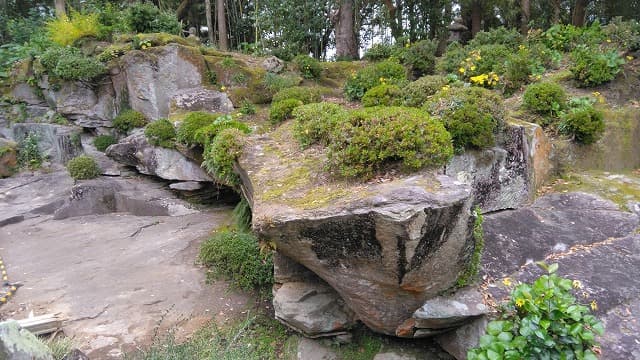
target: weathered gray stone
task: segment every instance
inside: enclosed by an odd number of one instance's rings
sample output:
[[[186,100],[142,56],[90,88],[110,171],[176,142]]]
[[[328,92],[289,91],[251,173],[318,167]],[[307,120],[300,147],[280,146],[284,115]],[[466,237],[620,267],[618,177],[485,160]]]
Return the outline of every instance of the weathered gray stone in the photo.
[[[57,163],[63,164],[82,153],[82,145],[80,139],[81,129],[76,127],[50,124],[30,123],[19,123],[12,126],[13,136],[17,143],[22,140],[29,134],[36,134],[38,141],[38,147],[41,153],[51,161]]]
[[[482,294],[474,288],[465,288],[455,292],[454,294],[446,296],[442,296],[427,300],[424,305],[415,312],[412,317],[415,321],[414,328],[428,330],[433,334],[450,330],[483,315],[489,313],[489,308],[484,304],[484,300]]]
[[[338,360],[339,358],[335,352],[330,347],[325,345],[319,341],[305,338],[300,338],[298,341],[296,359],[299,360]]]
[[[429,299],[452,287],[461,271],[465,269],[474,246],[470,231],[472,220],[470,216],[470,188],[446,176],[441,176],[425,171],[386,182],[361,184],[321,182],[324,172],[322,158],[298,159],[286,149],[279,149],[280,144],[265,137],[254,137],[249,139],[237,168],[243,180],[243,190],[252,205],[254,230],[262,238],[276,243],[278,251],[308,268],[334,288],[346,303],[368,327],[378,332],[396,336],[398,327]],[[288,158],[281,158],[283,152]]]
[[[101,179],[85,180],[71,187],[71,196],[53,212],[54,219],[58,220],[72,217],[97,214],[104,214],[116,212],[124,212],[139,216],[180,216],[198,212],[185,202],[174,198],[171,194],[160,187],[153,187],[148,184],[120,178],[99,178]]]
[[[161,47],[156,47],[142,51],[130,51],[121,58],[121,69],[126,74],[124,78],[131,108],[142,113],[148,118],[154,120],[160,118],[166,118],[169,114],[170,101],[180,90],[197,88],[202,85],[202,72],[204,68],[204,60],[200,54],[195,54],[192,49],[176,44],[171,44]]]
[[[14,142],[6,139],[0,138],[0,178],[8,177],[14,174],[17,169],[17,144]]]
[[[52,360],[54,359],[50,349],[43,343],[37,339],[37,337],[28,331],[20,328],[16,321],[5,321],[0,324],[0,359],[7,360]]]
[[[45,105],[46,103],[42,97],[38,95],[36,91],[36,87],[30,85],[26,83],[18,83],[12,86],[10,95],[15,99],[30,105]]]
[[[90,360],[88,356],[78,349],[74,349],[67,354],[66,354],[62,360]]]
[[[549,176],[552,170],[552,165],[548,159],[550,148],[550,143],[542,130],[538,125],[520,122],[509,122],[498,140],[498,146],[482,151],[468,151],[460,155],[456,155],[445,168],[445,174],[452,176],[460,181],[471,185],[473,189],[474,202],[485,212],[521,207],[532,200],[536,190]]]
[[[187,182],[183,182],[173,183],[169,185],[169,188],[173,190],[186,191],[193,191],[202,189],[203,185],[199,182],[193,181],[185,181]]]
[[[398,352],[393,351],[389,352],[385,352],[379,353],[374,356],[373,360],[418,360],[419,358],[414,355],[400,353]]]
[[[135,166],[138,171],[144,174],[157,176],[161,178],[169,180],[192,181],[212,181],[211,177],[205,173],[203,169],[197,164],[189,160],[182,154],[176,150],[159,147],[155,147],[149,144],[143,132],[137,131],[131,135],[123,139],[117,144],[109,146],[106,151],[106,155],[117,161],[131,166]]]
[[[485,252],[482,259],[482,272],[487,279],[496,281],[489,284],[488,291],[494,299],[503,299],[509,291],[498,281],[507,276],[518,282],[532,282],[543,273],[533,262],[553,258],[547,262],[558,262],[560,276],[581,281],[589,297],[578,299],[586,303],[594,299],[599,306],[595,314],[606,322],[606,335],[600,339],[604,359],[633,359],[640,353],[640,343],[638,322],[632,310],[640,307],[640,254],[640,235],[633,235],[640,222],[638,215],[620,211],[614,203],[583,193],[549,194],[541,198],[528,208],[485,215]],[[487,320],[483,318],[437,338],[442,347],[459,359],[465,359],[467,350],[477,345],[478,339],[483,333]]]
[[[262,63],[262,68],[268,72],[275,73],[280,73],[284,69],[285,63],[280,59],[274,56],[270,56],[265,59]]]
[[[200,87],[191,89],[179,90],[171,99],[171,109],[175,111],[204,111],[214,113],[231,113],[234,109],[233,104],[225,93]]]

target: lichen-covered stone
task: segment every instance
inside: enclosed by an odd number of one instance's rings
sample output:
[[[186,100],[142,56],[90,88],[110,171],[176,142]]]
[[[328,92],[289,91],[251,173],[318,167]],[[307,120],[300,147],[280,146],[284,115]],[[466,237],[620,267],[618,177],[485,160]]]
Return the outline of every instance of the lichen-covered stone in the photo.
[[[395,335],[398,327],[429,299],[454,286],[458,276],[466,266],[473,249],[470,212],[471,200],[469,187],[446,176],[438,175],[428,170],[378,183],[351,183],[327,179],[323,170],[324,156],[311,149],[303,154],[264,136],[249,139],[237,168],[243,180],[243,190],[252,205],[254,230],[262,238],[276,243],[278,251],[306,267],[328,283],[367,326],[378,332]]]
[[[34,335],[30,332],[21,328],[16,321],[5,321],[0,324],[0,359],[13,360],[52,360],[54,359],[50,349]]]
[[[43,156],[52,162],[64,164],[82,153],[82,147],[80,135],[82,131],[79,127],[39,123],[17,123],[12,126],[13,137],[18,144],[22,140],[29,134],[36,135],[38,147]]]
[[[223,92],[202,88],[195,88],[193,89],[179,90],[171,99],[171,110],[180,112],[203,111],[214,113],[231,113],[234,109],[233,104],[226,94]]]

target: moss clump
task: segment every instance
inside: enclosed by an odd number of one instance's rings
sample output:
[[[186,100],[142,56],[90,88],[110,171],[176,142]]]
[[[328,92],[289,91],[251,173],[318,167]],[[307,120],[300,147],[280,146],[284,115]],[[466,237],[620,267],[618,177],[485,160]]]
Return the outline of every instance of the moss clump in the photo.
[[[233,164],[242,153],[245,141],[244,138],[245,134],[241,130],[234,128],[228,128],[221,131],[205,148],[203,155],[204,160],[201,166],[214,176],[217,181],[223,184],[231,186],[237,186],[240,181],[238,176],[233,169]]]
[[[245,134],[251,133],[251,129],[244,123],[234,119],[232,115],[221,115],[216,118],[214,122],[197,130],[194,136],[196,143],[202,146],[206,146],[221,132],[225,129],[233,128],[239,130]]]
[[[71,177],[76,180],[91,179],[96,177],[100,175],[101,171],[98,165],[94,159],[89,156],[83,155],[75,158],[71,160],[67,163],[67,169]]]
[[[319,143],[326,146],[330,141],[330,136],[337,124],[345,120],[348,114],[346,110],[337,104],[324,102],[318,103],[303,105],[294,109],[292,114],[295,120],[293,131],[293,135],[299,142],[303,148],[311,145],[315,143]]]
[[[565,108],[567,99],[564,89],[558,84],[547,82],[533,84],[528,86],[523,96],[523,104],[525,108],[541,115],[557,115],[559,111]]]
[[[211,124],[218,118],[218,114],[197,111],[188,113],[184,118],[184,120],[179,125],[176,134],[177,141],[188,146],[199,145],[197,144],[203,145],[196,139],[196,134],[198,130]]]
[[[402,94],[400,88],[396,85],[388,85],[379,85],[368,90],[367,91],[362,98],[362,103],[364,107],[383,106],[396,106],[401,105],[401,98]]]
[[[463,287],[469,285],[474,281],[479,271],[482,254],[484,246],[483,216],[480,209],[477,206],[473,213],[475,217],[473,229],[474,249],[466,269],[460,274],[457,280],[457,287]]]
[[[309,79],[316,80],[320,78],[322,72],[322,68],[319,61],[307,55],[298,55],[293,59],[293,63],[294,63],[297,69],[305,79]]]
[[[173,125],[170,120],[166,119],[159,119],[148,124],[145,128],[145,135],[148,141],[151,145],[158,146],[166,148],[174,148],[176,139],[176,131]]]
[[[320,102],[322,99],[320,90],[318,88],[297,86],[283,89],[277,92],[273,97],[272,102],[274,103],[289,99],[296,99],[300,101],[305,104]]]
[[[273,282],[273,264],[270,251],[262,255],[257,238],[250,233],[231,230],[223,230],[216,233],[201,245],[199,258],[202,263],[210,267],[211,272],[214,276],[227,278],[237,287],[244,290],[251,290],[271,286]]]
[[[103,152],[111,145],[116,144],[117,140],[114,136],[110,135],[100,135],[96,137],[95,138],[93,142],[93,143],[97,150]]]
[[[114,128],[124,133],[126,133],[135,128],[139,128],[145,126],[147,120],[142,113],[134,110],[129,109],[121,112],[112,122]]]
[[[399,85],[406,81],[406,70],[399,62],[392,60],[386,60],[381,62],[369,65],[353,74],[346,81],[343,89],[348,100],[358,100],[363,97],[367,90],[382,84],[392,84]]]
[[[567,113],[563,115],[558,127],[562,134],[572,136],[578,143],[586,145],[596,142],[602,135],[605,129],[605,125],[602,112],[590,105],[572,109]]]
[[[286,120],[291,118],[293,110],[299,106],[303,105],[303,101],[296,99],[287,99],[279,101],[273,103],[270,109],[269,118],[270,123],[274,125],[278,124]]]
[[[375,107],[351,112],[347,120],[339,125],[333,133],[329,149],[328,156],[330,167],[341,175],[347,177],[353,177],[370,178],[374,173],[390,163],[399,163],[407,170],[415,170],[430,166],[440,166],[447,162],[453,154],[453,149],[450,135],[439,121],[433,119],[425,112],[413,108],[393,107]]]

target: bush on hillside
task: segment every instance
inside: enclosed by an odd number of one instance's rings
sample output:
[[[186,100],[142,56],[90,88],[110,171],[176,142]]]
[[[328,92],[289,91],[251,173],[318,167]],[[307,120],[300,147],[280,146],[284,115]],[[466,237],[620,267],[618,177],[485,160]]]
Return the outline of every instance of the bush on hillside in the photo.
[[[293,60],[294,65],[295,63],[296,68],[301,74],[305,79],[315,80],[319,79],[322,72],[322,67],[319,61],[307,55],[297,55]]]
[[[422,40],[413,44],[404,52],[403,63],[409,66],[412,71],[414,78],[418,78],[421,76],[434,73],[436,56],[435,55],[437,48],[437,43],[433,40]]]
[[[579,86],[584,87],[590,87],[599,85],[609,81],[613,80],[622,69],[622,66],[625,62],[615,49],[604,51],[598,48],[582,46],[577,46],[571,54],[571,59],[572,63],[570,69],[574,79],[578,82]]]
[[[292,115],[295,120],[293,131],[294,136],[299,142],[304,149],[312,144],[319,143],[326,146],[330,143],[331,134],[337,125],[345,120],[348,114],[347,110],[337,104],[331,103],[323,102],[304,105],[298,107],[294,109]]]
[[[310,87],[295,86],[280,90],[273,96],[272,103],[281,102],[279,101],[290,99],[295,99],[299,100],[305,104],[320,102],[322,99],[321,93],[318,88]]]
[[[162,32],[177,35],[181,35],[182,26],[176,17],[175,14],[163,11],[151,3],[145,3],[137,2],[130,5],[127,20],[130,29],[136,33],[157,33]]]
[[[346,121],[339,123],[332,135],[332,140],[329,146],[328,157],[330,167],[344,177],[358,177],[366,179],[389,164],[399,163],[404,170],[415,170],[430,166],[440,166],[447,162],[453,153],[450,135],[439,121],[433,119],[426,113],[418,109],[398,107],[375,107],[350,112]]]
[[[238,129],[234,128],[228,128],[221,131],[204,149],[202,167],[206,170],[220,183],[230,186],[237,186],[240,181],[238,176],[233,169],[233,164],[242,153],[244,144],[244,139],[245,133]]]
[[[101,171],[96,161],[90,156],[83,155],[75,158],[71,160],[67,163],[67,169],[71,177],[76,180],[92,179],[100,175]]]
[[[280,123],[292,117],[292,113],[295,108],[304,104],[303,102],[297,99],[287,99],[275,102],[271,106],[269,116],[269,120],[271,124],[275,125]]]
[[[233,118],[233,115],[220,115],[210,124],[200,128],[195,132],[194,138],[195,142],[203,147],[207,145],[221,132],[225,129],[233,128],[237,129],[246,134],[250,133],[251,129],[244,123]]]
[[[523,36],[519,33],[517,29],[513,28],[508,29],[504,27],[497,27],[499,28],[494,28],[488,31],[479,31],[469,43],[468,48],[475,49],[487,45],[495,45],[500,44],[512,49],[516,48],[524,41]]]
[[[400,89],[397,85],[388,85],[379,85],[368,90],[367,91],[362,98],[362,103],[364,107],[383,106],[396,106],[401,105],[402,101],[402,93]]]
[[[44,69],[50,74],[58,78],[66,80],[91,81],[103,75],[107,72],[107,68],[97,59],[84,56],[78,49],[69,47],[65,48],[53,46],[42,53],[39,57],[40,62]]]
[[[124,133],[126,133],[135,128],[140,128],[144,126],[147,122],[147,120],[142,113],[134,110],[129,109],[123,111],[114,119],[112,123],[114,128]]]
[[[445,77],[437,75],[427,75],[407,84],[402,90],[402,96],[405,106],[416,107],[420,107],[425,103],[427,99],[442,89],[447,83],[447,81]]]
[[[523,103],[524,107],[536,113],[543,115],[549,115],[556,116],[561,110],[565,108],[566,102],[566,94],[563,88],[558,84],[547,82],[542,82],[529,85],[525,91],[523,98]]]
[[[178,142],[188,146],[202,145],[195,136],[198,130],[212,124],[220,115],[211,113],[199,111],[195,112],[191,112],[186,115],[183,120],[178,126],[176,133],[176,139]]]
[[[571,109],[562,115],[558,128],[562,134],[572,136],[576,142],[586,145],[594,143],[603,135],[605,128],[603,113],[593,107],[594,106],[590,104]]]
[[[62,16],[53,18],[47,22],[46,27],[49,37],[53,42],[61,46],[69,46],[81,38],[86,37],[94,37],[98,35],[100,26],[98,16],[96,13],[81,14],[81,13],[72,10],[69,16]]]
[[[400,63],[394,60],[387,60],[369,65],[354,73],[345,83],[344,92],[348,100],[359,100],[363,97],[367,90],[379,85],[386,84],[399,85],[406,81],[406,70]]]
[[[176,136],[176,131],[171,121],[167,119],[159,119],[149,123],[145,128],[145,135],[148,141],[151,145],[158,146],[166,148],[172,148],[175,146]]]

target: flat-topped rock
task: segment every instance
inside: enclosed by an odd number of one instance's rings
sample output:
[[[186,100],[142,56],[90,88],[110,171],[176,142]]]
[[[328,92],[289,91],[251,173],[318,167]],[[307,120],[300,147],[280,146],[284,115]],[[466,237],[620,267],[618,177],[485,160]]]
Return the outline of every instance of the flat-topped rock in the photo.
[[[359,319],[375,331],[396,336],[398,327],[429,299],[454,286],[459,275],[466,267],[474,248],[474,241],[470,232],[473,220],[470,216],[471,196],[470,187],[431,170],[367,183],[332,180],[324,170],[325,156],[322,150],[314,148],[303,151],[290,147],[296,142],[281,139],[287,136],[287,123],[270,137],[260,136],[250,138],[237,167],[243,181],[243,190],[252,205],[254,229],[261,238],[275,242],[279,252],[306,267],[333,287]]]

